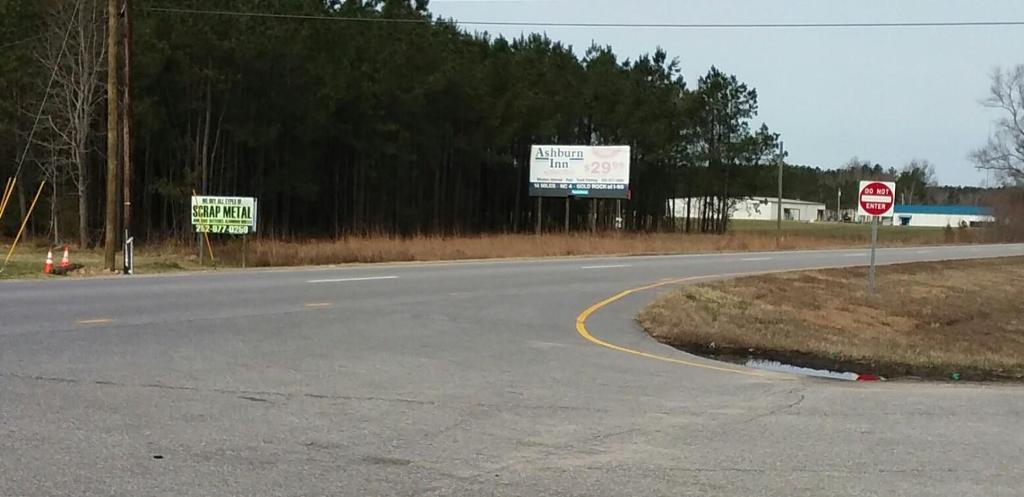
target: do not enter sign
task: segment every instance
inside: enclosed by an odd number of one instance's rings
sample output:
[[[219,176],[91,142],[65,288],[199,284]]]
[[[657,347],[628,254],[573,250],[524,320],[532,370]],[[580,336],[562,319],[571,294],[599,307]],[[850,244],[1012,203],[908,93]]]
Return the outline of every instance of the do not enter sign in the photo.
[[[858,214],[864,216],[874,216],[887,217],[893,215],[895,196],[895,182],[861,181],[858,199]]]

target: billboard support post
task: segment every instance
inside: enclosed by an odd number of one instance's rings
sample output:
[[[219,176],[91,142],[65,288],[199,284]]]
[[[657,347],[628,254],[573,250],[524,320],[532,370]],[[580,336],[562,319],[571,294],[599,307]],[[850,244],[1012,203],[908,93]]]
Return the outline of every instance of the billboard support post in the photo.
[[[542,230],[542,201],[543,197],[537,197],[536,221],[535,230],[535,235],[540,235]]]
[[[567,235],[570,230],[570,205],[571,197],[566,196],[565,201],[565,207],[564,230]]]
[[[216,262],[213,250],[212,249],[212,244],[210,241],[208,232],[202,232],[203,236],[205,240],[207,248],[209,252],[210,259],[210,263],[216,267]]]
[[[598,199],[593,197],[591,204],[590,229],[591,233],[596,233],[597,229],[598,207]]]
[[[242,235],[242,251],[241,264],[243,269],[247,267],[248,240],[248,235]]]

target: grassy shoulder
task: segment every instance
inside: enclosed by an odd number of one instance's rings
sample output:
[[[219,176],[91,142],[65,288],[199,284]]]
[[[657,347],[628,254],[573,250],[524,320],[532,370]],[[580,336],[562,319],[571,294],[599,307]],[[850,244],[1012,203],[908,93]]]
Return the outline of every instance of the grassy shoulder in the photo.
[[[736,221],[731,232],[724,235],[672,233],[624,233],[574,234],[550,233],[542,235],[492,234],[475,236],[347,237],[334,240],[280,240],[257,238],[251,240],[247,259],[249,267],[277,267],[364,263],[432,261],[502,258],[667,254],[841,248],[868,245],[870,229],[867,225],[785,222],[781,239],[777,237],[774,223]],[[136,253],[136,274],[142,274],[240,266],[242,251],[241,239],[216,236],[212,239],[215,263],[200,266],[195,245],[184,243],[139,243]],[[883,227],[880,231],[880,245],[889,246],[984,242],[993,240],[985,230],[959,230]],[[46,277],[42,272],[47,246],[44,241],[20,244],[7,270],[0,274],[1,279]],[[103,275],[101,250],[72,250],[72,260],[85,266],[72,276]],[[0,242],[0,248],[6,248],[9,242]]]
[[[947,379],[957,372],[963,380],[1024,380],[1024,310],[1020,289],[1024,287],[1024,257],[985,260],[923,263],[879,267],[877,296],[866,295],[867,268],[838,269],[771,274],[685,287],[661,296],[638,315],[638,321],[655,339],[691,352],[730,359],[754,358],[776,360],[797,366],[875,374],[893,378],[908,377]]]
[[[4,272],[0,274],[0,280],[9,279],[22,279],[102,276],[112,274],[103,269],[103,255],[101,250],[91,249],[82,251],[73,248],[70,255],[71,262],[82,267],[65,276],[47,275],[43,273],[48,246],[32,243],[20,247],[12,256]],[[195,255],[185,253],[184,248],[173,245],[161,245],[156,247],[142,248],[136,252],[136,274],[153,274],[173,272],[191,271],[203,269]],[[54,265],[60,265],[63,247],[53,249]],[[117,264],[121,264],[121,257],[118,253]]]

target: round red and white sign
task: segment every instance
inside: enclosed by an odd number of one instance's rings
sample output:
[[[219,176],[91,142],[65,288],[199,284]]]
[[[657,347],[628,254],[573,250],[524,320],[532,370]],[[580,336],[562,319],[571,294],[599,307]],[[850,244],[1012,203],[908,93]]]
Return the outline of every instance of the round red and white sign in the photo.
[[[867,182],[862,187],[859,196],[859,202],[862,210],[872,216],[883,216],[888,214],[893,208],[895,196],[891,187],[885,183],[881,182]]]

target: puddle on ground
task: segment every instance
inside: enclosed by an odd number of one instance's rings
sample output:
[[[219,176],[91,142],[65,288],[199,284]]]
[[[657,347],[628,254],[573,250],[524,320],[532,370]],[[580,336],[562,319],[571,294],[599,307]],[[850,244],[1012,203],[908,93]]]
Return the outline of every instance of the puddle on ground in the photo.
[[[784,373],[795,374],[825,378],[852,381],[857,381],[860,376],[856,373],[848,372],[839,372],[827,370],[822,370],[795,366],[775,361],[755,359],[749,359],[744,364],[746,367]]]

